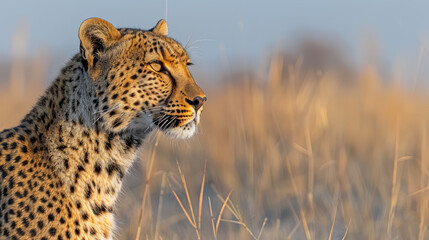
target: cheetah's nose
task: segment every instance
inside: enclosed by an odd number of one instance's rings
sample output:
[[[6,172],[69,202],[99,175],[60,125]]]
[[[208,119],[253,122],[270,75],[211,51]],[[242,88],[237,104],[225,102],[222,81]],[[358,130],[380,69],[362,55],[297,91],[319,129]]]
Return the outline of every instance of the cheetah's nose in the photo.
[[[187,103],[188,103],[194,107],[197,112],[199,110],[204,103],[206,100],[207,102],[207,97],[203,96],[205,97],[196,96],[198,97],[196,97],[192,100],[186,99]]]

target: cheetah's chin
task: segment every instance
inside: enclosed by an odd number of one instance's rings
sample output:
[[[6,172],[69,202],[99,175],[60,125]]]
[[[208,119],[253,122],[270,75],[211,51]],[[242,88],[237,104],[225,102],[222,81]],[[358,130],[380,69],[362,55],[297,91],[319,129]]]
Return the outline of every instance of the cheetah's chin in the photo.
[[[197,120],[195,119],[190,122],[186,124],[175,128],[171,128],[163,130],[164,133],[168,136],[172,138],[179,139],[187,139],[191,137],[196,132]]]

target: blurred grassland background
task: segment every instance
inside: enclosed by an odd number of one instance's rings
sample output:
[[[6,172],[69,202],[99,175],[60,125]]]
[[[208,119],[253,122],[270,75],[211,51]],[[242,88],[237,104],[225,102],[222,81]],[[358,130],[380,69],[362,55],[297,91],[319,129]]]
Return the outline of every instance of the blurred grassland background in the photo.
[[[429,66],[423,61],[428,52],[423,48],[416,72],[406,76],[398,74],[399,68],[392,66],[386,67],[370,59],[363,67],[347,63],[347,56],[335,44],[309,37],[301,39],[302,44],[291,50],[286,47],[274,47],[257,66],[249,65],[246,69],[226,65],[209,78],[217,80],[205,90],[209,99],[205,106],[199,131],[192,139],[184,141],[171,140],[155,132],[148,138],[135,165],[127,176],[116,211],[119,239],[170,239],[417,239],[429,239],[429,95],[426,79],[419,73]],[[13,57],[0,61],[0,129],[15,126],[29,110],[50,82],[55,61],[55,52],[44,51],[29,58]],[[25,49],[26,34],[14,36],[15,48]],[[368,59],[377,54],[377,48],[370,44],[366,46]]]

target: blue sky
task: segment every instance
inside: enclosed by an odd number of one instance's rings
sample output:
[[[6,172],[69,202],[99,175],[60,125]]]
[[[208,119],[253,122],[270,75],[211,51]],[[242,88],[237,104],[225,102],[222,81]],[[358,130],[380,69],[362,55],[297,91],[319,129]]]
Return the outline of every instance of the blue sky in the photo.
[[[362,50],[365,36],[371,33],[378,44],[378,51],[384,61],[393,62],[399,58],[416,62],[421,45],[429,48],[429,2],[419,1],[346,1],[342,0],[324,1],[309,1],[269,0],[265,1],[245,0],[236,1],[230,0],[219,0],[213,1],[201,0],[117,1],[57,1],[13,1],[3,2],[0,11],[0,28],[3,32],[0,36],[0,57],[8,59],[11,55],[12,37],[20,27],[26,26],[28,30],[28,55],[32,55],[41,49],[49,49],[53,52],[65,56],[70,56],[78,50],[79,43],[77,31],[81,22],[88,17],[102,17],[119,27],[151,28],[160,18],[167,18],[170,36],[187,46],[194,63],[206,68],[226,61],[231,64],[242,59],[257,61],[264,58],[275,45],[292,46],[292,41],[303,34],[310,34],[317,37],[328,37],[336,40],[353,60],[362,61]]]

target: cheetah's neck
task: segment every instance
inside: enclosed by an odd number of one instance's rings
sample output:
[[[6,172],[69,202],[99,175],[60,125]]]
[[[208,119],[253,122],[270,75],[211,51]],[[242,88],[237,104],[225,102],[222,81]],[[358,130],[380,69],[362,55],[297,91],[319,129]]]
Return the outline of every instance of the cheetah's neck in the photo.
[[[33,109],[21,123],[21,127],[29,129],[32,134],[30,137],[33,151],[41,156],[42,161],[47,161],[55,170],[57,175],[64,184],[65,190],[74,202],[91,210],[96,215],[106,214],[106,218],[111,218],[111,212],[122,182],[122,178],[131,165],[137,149],[140,145],[145,135],[135,136],[130,132],[123,132],[115,133],[104,130],[101,115],[98,104],[101,100],[96,96],[92,82],[88,78],[78,53],[62,71],[60,77],[55,80]],[[85,203],[80,200],[85,199]]]

